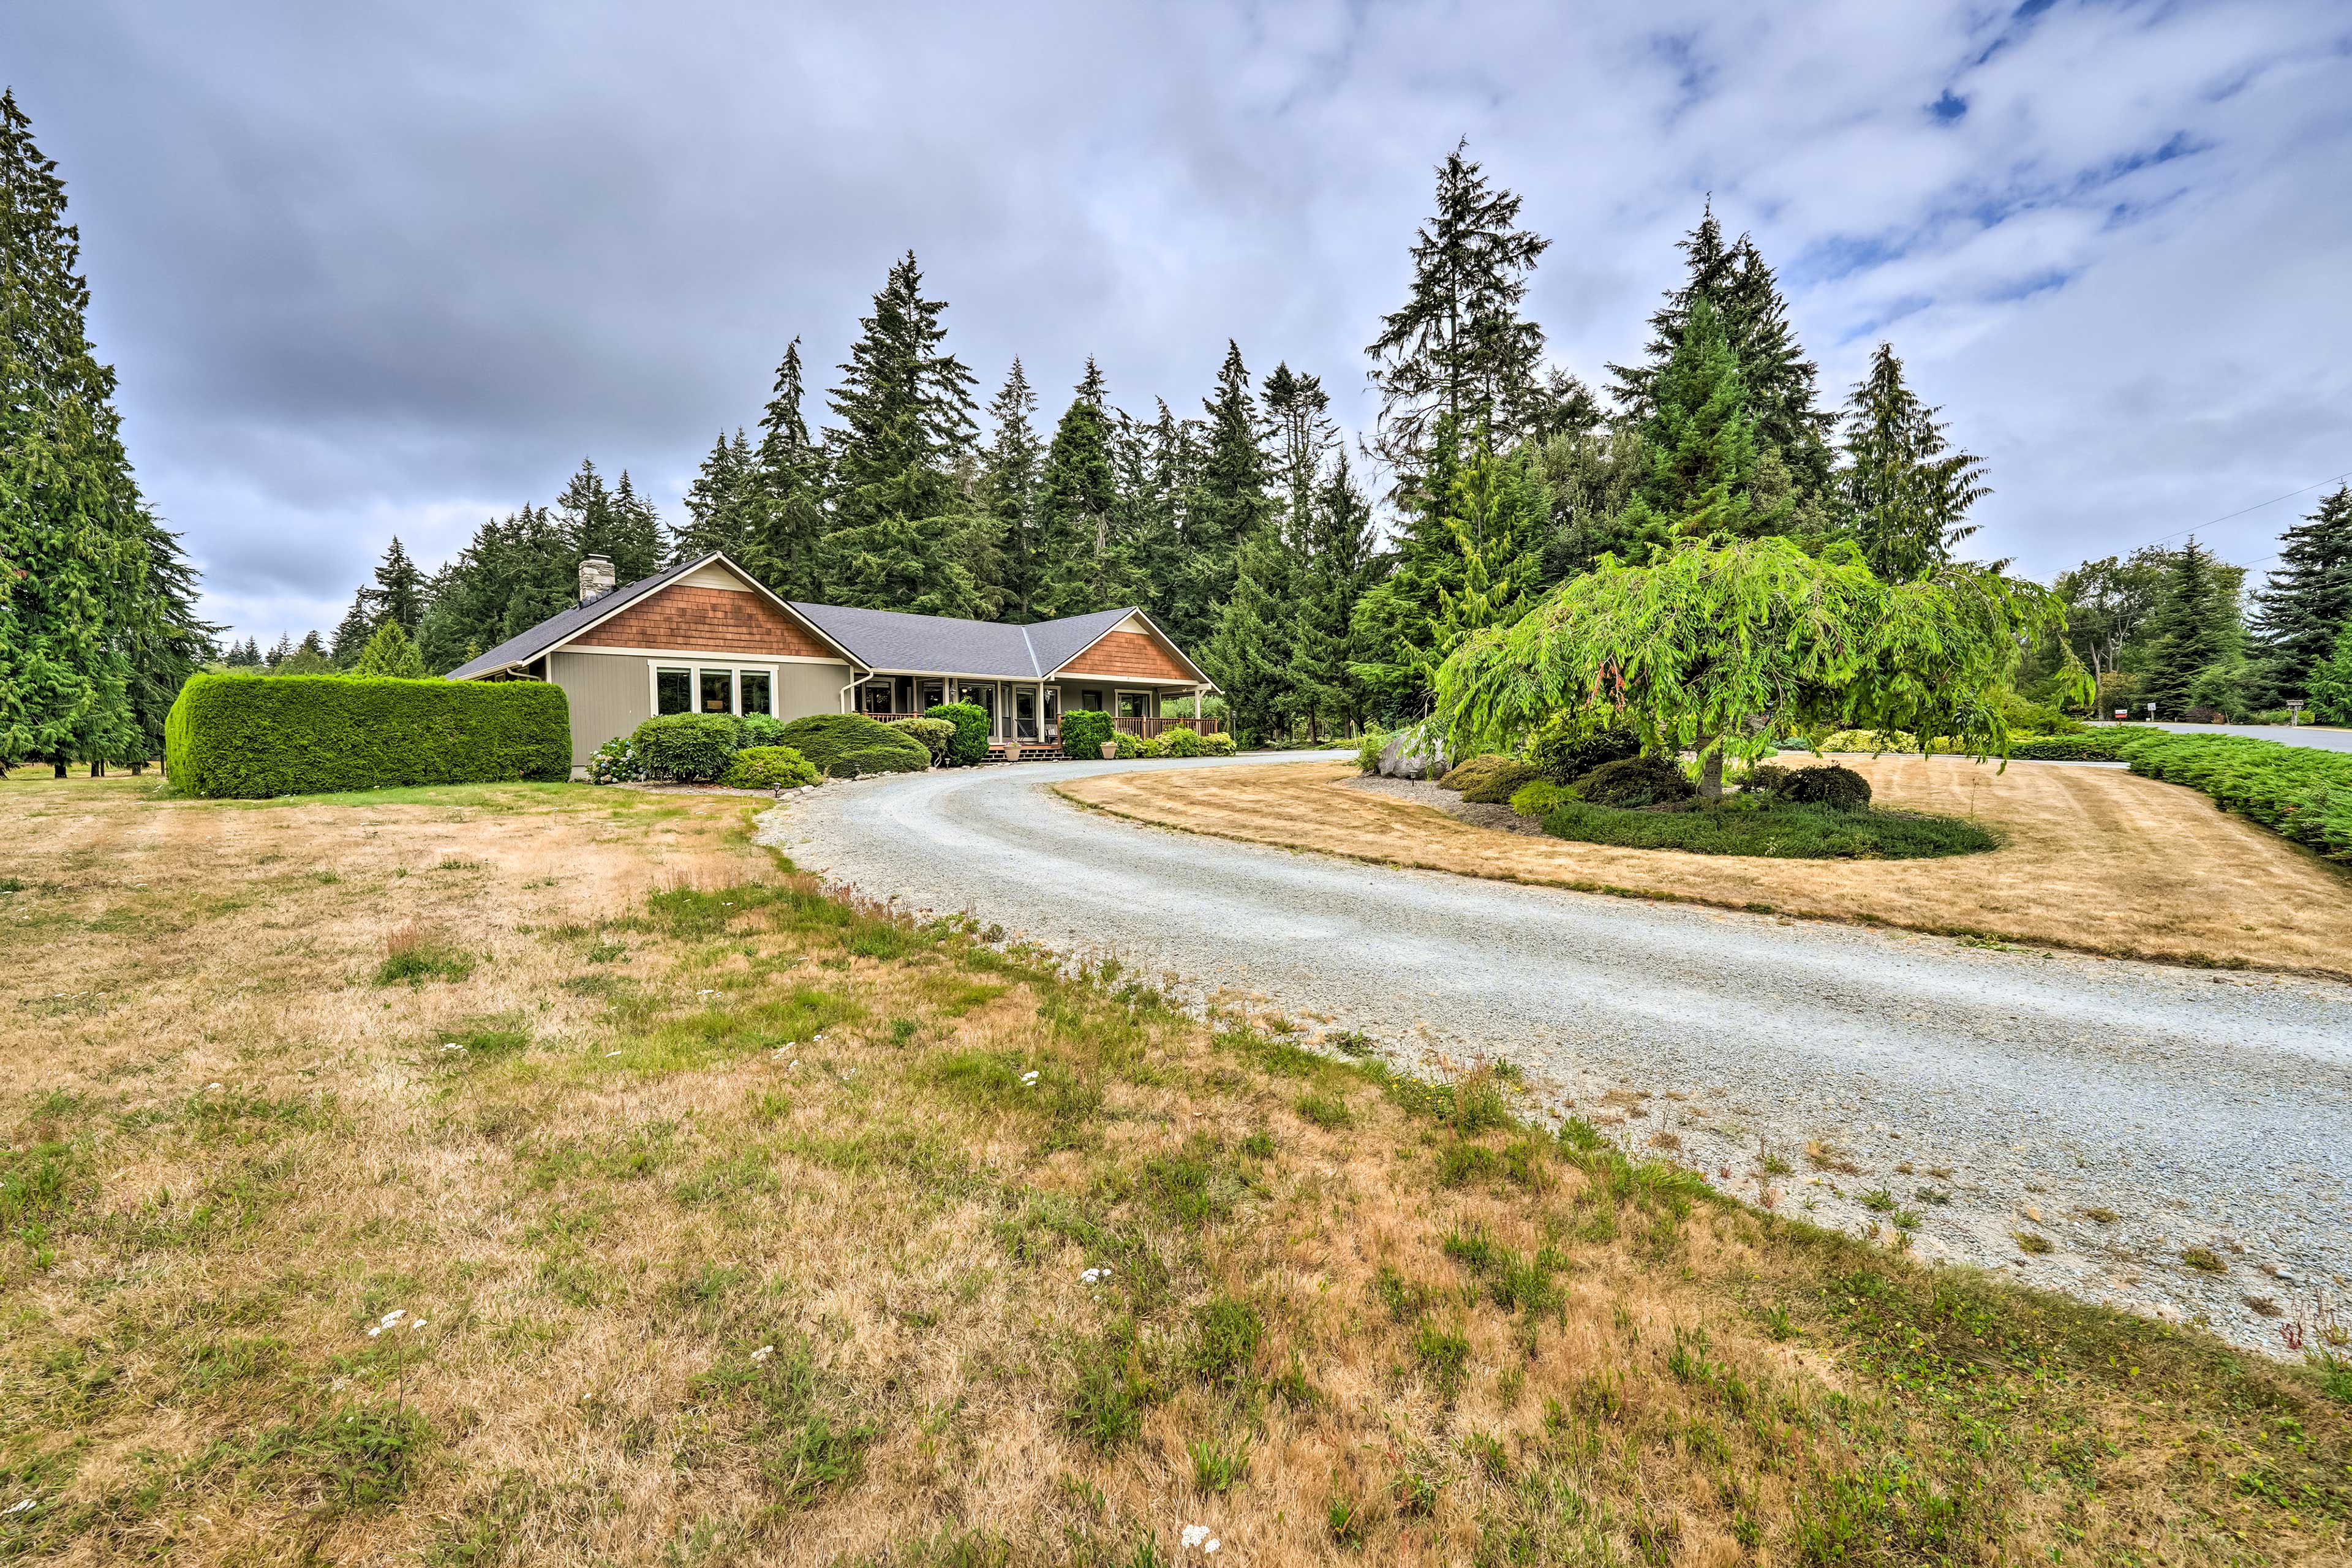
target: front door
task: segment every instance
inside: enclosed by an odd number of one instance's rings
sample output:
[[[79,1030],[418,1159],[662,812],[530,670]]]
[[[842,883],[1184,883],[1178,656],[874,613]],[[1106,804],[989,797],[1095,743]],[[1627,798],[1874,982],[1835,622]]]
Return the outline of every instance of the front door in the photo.
[[[1014,736],[1021,741],[1034,742],[1042,739],[1039,732],[1036,692],[1031,687],[1015,688],[1013,700]]]

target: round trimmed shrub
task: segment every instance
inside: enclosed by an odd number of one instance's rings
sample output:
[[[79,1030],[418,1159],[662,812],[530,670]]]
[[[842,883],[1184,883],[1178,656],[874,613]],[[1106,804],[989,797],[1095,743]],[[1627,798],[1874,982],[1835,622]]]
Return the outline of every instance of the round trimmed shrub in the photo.
[[[714,713],[682,713],[654,717],[641,723],[632,737],[641,768],[648,778],[675,782],[710,783],[718,781],[745,741],[741,722],[732,716]]]
[[[1061,715],[1059,725],[1060,739],[1066,756],[1074,759],[1096,760],[1101,756],[1101,744],[1113,739],[1115,727],[1108,712],[1075,709]]]
[[[985,761],[990,753],[990,723],[987,710],[975,704],[959,702],[933,706],[926,710],[924,718],[947,721],[954,726],[955,737],[949,749],[947,761],[953,765],[975,765]]]
[[[1176,726],[1166,731],[1160,737],[1161,754],[1171,757],[1196,757],[1205,754],[1203,737],[1188,726]]]
[[[1541,818],[1573,796],[1569,788],[1548,778],[1538,777],[1525,784],[1510,796],[1508,804],[1514,814],[1522,817]]]
[[[719,782],[727,787],[751,789],[793,789],[816,785],[820,776],[799,751],[788,745],[746,747],[737,752]]]
[[[1603,764],[1639,757],[1643,749],[1638,735],[1629,727],[1612,727],[1591,731],[1580,730],[1564,715],[1538,732],[1530,745],[1528,760],[1538,772],[1561,784],[1571,784]]]
[[[924,770],[929,765],[929,753],[923,742],[862,714],[824,714],[792,721],[783,727],[782,742],[799,752],[824,778],[844,778]]]
[[[1204,754],[1222,757],[1236,755],[1238,745],[1230,732],[1220,731],[1201,736]]]
[[[1742,781],[1743,792],[1762,795],[1776,795],[1784,790],[1788,781],[1793,774],[1791,770],[1780,764],[1768,762],[1757,763],[1748,769]]]
[[[1862,774],[1839,763],[1801,768],[1791,773],[1779,792],[1782,799],[1800,804],[1817,805],[1843,810],[1866,809],[1872,798],[1871,784]]]
[[[909,717],[887,721],[887,727],[909,735],[926,746],[933,766],[946,766],[958,731],[957,727],[952,721],[940,719]]]
[[[1118,759],[1126,760],[1156,758],[1164,755],[1163,739],[1139,737],[1122,731],[1114,735]]]
[[[747,714],[740,717],[744,747],[772,747],[780,744],[784,721],[765,714]]]
[[[1662,756],[1638,756],[1608,762],[1581,775],[1573,786],[1578,797],[1591,804],[1633,809],[1691,799],[1698,792],[1675,762]]]
[[[1507,804],[1522,786],[1543,776],[1531,764],[1515,760],[1504,760],[1499,766],[1490,768],[1469,786],[1463,789],[1462,797],[1465,802],[1477,804]]]

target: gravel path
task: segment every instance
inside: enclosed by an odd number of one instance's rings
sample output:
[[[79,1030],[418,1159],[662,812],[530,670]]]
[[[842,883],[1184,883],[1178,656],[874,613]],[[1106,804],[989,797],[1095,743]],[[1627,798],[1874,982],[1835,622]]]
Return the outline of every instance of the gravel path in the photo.
[[[2330,726],[2236,725],[2159,722],[2155,727],[2185,734],[2225,734],[2243,736],[2325,750],[2352,751],[2352,729]],[[2098,728],[2139,729],[2146,724],[2102,724]]]
[[[1878,1192],[1916,1220],[1916,1251],[2003,1268],[2032,1283],[2210,1324],[2238,1343],[2279,1348],[2268,1309],[2296,1315],[2318,1290],[2341,1302],[2352,1265],[2352,988],[2321,981],[2200,972],[2019,950],[1981,950],[1940,939],[1392,869],[1152,828],[1077,808],[1050,793],[1052,783],[1097,772],[1234,765],[1209,761],[1031,765],[931,773],[809,791],[762,818],[761,835],[806,868],[916,910],[962,911],[1066,953],[1115,954],[1196,1002],[1217,997],[1372,1037],[1396,1062],[1426,1068],[1491,1056],[1523,1068],[1534,1106],[1606,1122],[1630,1144],[1667,1151],[1740,1194],[1853,1232],[1893,1222],[1863,1200]],[[2181,1259],[2187,1249],[2208,1248],[2227,1272],[2198,1272]],[[2029,1256],[2017,1236],[2044,1237],[2053,1250]],[[1793,1169],[1768,1173],[1764,1152]]]

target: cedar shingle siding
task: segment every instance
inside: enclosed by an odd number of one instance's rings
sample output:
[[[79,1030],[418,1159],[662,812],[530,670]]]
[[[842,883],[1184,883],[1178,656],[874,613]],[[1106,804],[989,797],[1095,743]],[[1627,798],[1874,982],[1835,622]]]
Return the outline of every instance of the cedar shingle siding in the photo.
[[[573,640],[573,646],[830,658],[837,657],[799,625],[755,594],[674,584],[657,591]]]
[[[1194,679],[1147,633],[1114,630],[1063,668],[1063,675],[1087,674],[1108,677],[1143,678],[1175,680],[1189,680]]]

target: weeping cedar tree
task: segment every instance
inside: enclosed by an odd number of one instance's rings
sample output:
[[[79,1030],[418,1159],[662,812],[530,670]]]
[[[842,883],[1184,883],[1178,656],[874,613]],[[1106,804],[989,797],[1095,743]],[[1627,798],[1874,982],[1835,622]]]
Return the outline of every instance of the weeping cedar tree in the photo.
[[[1950,450],[1936,409],[1922,403],[1904,384],[1901,363],[1885,342],[1875,352],[1868,375],[1853,389],[1845,446],[1849,462],[1841,476],[1852,532],[1874,573],[1890,581],[1910,581],[1948,563],[1954,547],[1977,531],[1962,521],[1969,507],[1990,492],[1981,482],[1984,464],[1971,454]]]
[[[1772,750],[1775,727],[1823,725],[1958,738],[1984,755],[2007,748],[2000,702],[2021,637],[2035,635],[2063,614],[2047,589],[1990,571],[1955,568],[1905,584],[1882,582],[1850,544],[1833,544],[1816,557],[1779,536],[1744,542],[1688,542],[1634,567],[1605,559],[1593,573],[1561,584],[1516,624],[1475,634],[1438,673],[1438,714],[1459,755],[1510,748],[1562,711],[1608,717],[1634,726],[1652,752],[1697,752],[1706,795],[1720,795],[1724,758],[1759,759]]]

